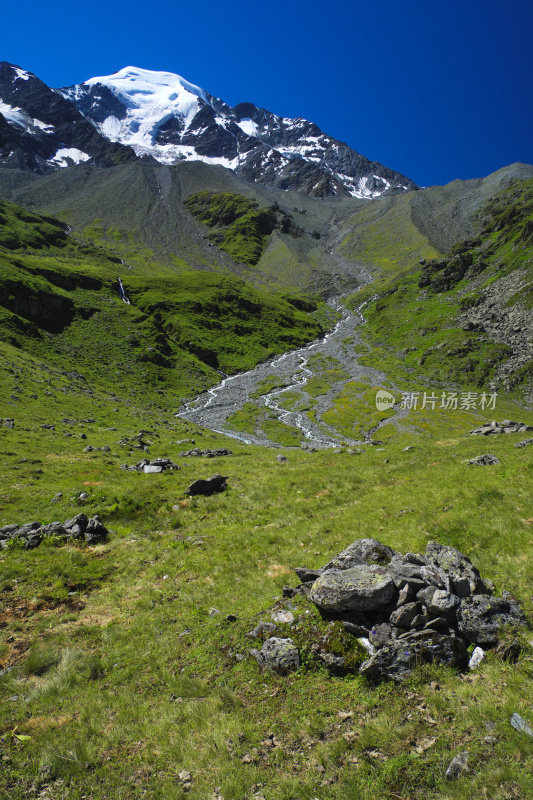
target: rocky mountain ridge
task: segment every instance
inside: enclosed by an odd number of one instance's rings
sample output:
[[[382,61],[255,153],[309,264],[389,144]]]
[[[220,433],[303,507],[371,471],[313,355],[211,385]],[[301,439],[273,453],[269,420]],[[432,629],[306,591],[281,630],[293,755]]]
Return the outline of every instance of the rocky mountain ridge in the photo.
[[[285,118],[246,102],[233,107],[175,74],[127,67],[110,76],[92,78],[79,85],[56,90],[49,88],[34,75],[6,62],[0,63],[0,165],[44,173],[92,159],[101,167],[144,156],[168,165],[190,160],[225,166],[249,181],[284,190],[298,191],[316,197],[332,196],[371,199],[416,189],[414,182],[397,172],[367,158],[325,133],[313,123],[301,118]]]

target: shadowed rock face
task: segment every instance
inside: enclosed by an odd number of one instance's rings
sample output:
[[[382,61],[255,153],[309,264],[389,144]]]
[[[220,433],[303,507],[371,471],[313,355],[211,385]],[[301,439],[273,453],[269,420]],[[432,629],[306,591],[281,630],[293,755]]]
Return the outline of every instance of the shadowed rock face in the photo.
[[[518,604],[509,594],[502,598],[480,595],[464,598],[461,602],[457,614],[459,631],[467,641],[483,646],[494,646],[498,640],[498,630],[505,625],[525,625],[525,618]]]
[[[57,160],[57,153],[75,149],[82,154],[82,160],[92,159],[99,166],[113,166],[119,163],[135,160],[136,156],[131,148],[110,141],[95,128],[70,101],[46,85],[33,74],[24,72],[17,67],[6,62],[0,62],[0,99],[11,111],[0,112],[0,165],[44,174],[57,170],[61,164],[76,163],[76,153]]]
[[[186,490],[186,494],[191,496],[198,495],[208,495],[222,491],[227,488],[227,476],[216,474],[207,479],[200,479],[193,482]]]

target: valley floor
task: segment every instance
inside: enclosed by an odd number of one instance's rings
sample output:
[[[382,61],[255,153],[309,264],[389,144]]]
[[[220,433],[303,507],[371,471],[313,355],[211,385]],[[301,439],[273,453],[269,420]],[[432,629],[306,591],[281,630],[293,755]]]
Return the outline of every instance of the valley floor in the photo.
[[[100,515],[112,534],[105,545],[60,545],[52,539],[31,552],[12,547],[0,553],[0,698],[0,796],[14,800],[31,797],[44,799],[165,798],[299,800],[469,798],[527,798],[533,785],[530,738],[509,725],[513,712],[533,724],[531,632],[519,635],[520,653],[516,664],[491,651],[476,670],[463,676],[443,667],[422,666],[406,684],[371,687],[359,674],[335,677],[306,650],[300,670],[286,677],[263,672],[248,654],[256,642],[247,634],[276,609],[290,608],[300,624],[308,626],[310,643],[328,634],[327,624],[303,600],[282,598],[284,585],[296,586],[295,566],[319,566],[358,537],[374,537],[401,551],[422,552],[430,539],[455,546],[466,553],[497,589],[513,592],[531,619],[531,496],[533,447],[514,447],[526,434],[474,437],[468,430],[494,417],[533,421],[532,415],[499,396],[495,410],[412,409],[400,426],[381,425],[380,443],[309,451],[294,447],[276,451],[230,439],[173,416],[174,412],[98,391],[89,396],[72,380],[56,388],[53,375],[4,352],[1,375],[7,390],[0,413],[15,426],[0,425],[2,472],[0,524],[64,520],[79,512]],[[359,407],[348,394],[341,365],[326,361],[321,375],[325,383],[337,376],[347,397],[336,405],[338,431],[365,408],[370,416],[376,390],[358,386]],[[134,438],[142,428],[150,457],[170,457],[181,470],[148,475],[119,469],[144,457]],[[188,498],[183,492],[192,481],[218,472],[228,476],[228,490],[210,497]],[[443,776],[453,754],[469,752],[470,773],[452,782]],[[179,457],[180,452],[193,448],[231,448],[233,455],[216,458]],[[502,462],[488,467],[473,467],[464,461],[489,451]],[[320,376],[313,377],[318,397]]]

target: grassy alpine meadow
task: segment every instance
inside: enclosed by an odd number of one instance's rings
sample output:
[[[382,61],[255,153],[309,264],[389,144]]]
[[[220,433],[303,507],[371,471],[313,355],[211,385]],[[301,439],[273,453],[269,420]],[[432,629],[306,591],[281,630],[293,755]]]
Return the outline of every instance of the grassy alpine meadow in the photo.
[[[312,655],[317,641],[359,663],[364,657],[355,639],[322,620],[308,600],[282,597],[283,586],[297,584],[294,566],[318,567],[358,537],[374,537],[401,551],[422,552],[430,539],[460,548],[500,591],[512,591],[531,619],[532,447],[513,447],[525,434],[473,438],[467,431],[493,416],[533,422],[533,416],[500,397],[495,412],[412,411],[400,428],[383,429],[383,446],[306,452],[296,447],[282,450],[245,446],[174,418],[172,409],[97,390],[89,397],[72,379],[51,374],[55,397],[46,394],[46,373],[12,356],[3,378],[11,393],[2,398],[1,418],[15,418],[15,428],[0,427],[1,468],[0,523],[65,520],[81,511],[99,514],[112,533],[107,543],[91,547],[44,542],[36,550],[7,549],[0,553],[0,715],[1,798],[196,798],[332,799],[365,798],[526,798],[533,784],[530,737],[511,728],[510,717],[516,711],[532,725],[533,649],[530,630],[519,634],[521,654],[514,664],[491,652],[475,671],[462,676],[447,668],[420,666],[407,684],[372,687],[360,675],[334,676]],[[277,630],[299,644],[302,668],[286,677],[260,671],[249,650],[261,644],[247,634],[274,609],[291,609],[296,621]],[[120,470],[120,464],[134,464],[146,454],[118,443],[144,429],[152,457],[167,456],[181,464],[179,472],[144,474]],[[195,479],[219,472],[228,476],[228,490],[211,497],[187,498],[183,491]],[[470,773],[452,782],[443,776],[453,754],[468,750]],[[229,447],[234,455],[212,459],[176,457],[192,445],[200,447]],[[474,468],[463,461],[484,452],[494,453],[501,464]],[[87,444],[111,449],[84,453]],[[275,461],[279,451],[288,456],[286,464]]]
[[[175,417],[182,399],[220,381],[220,371],[236,372],[311,340],[329,326],[326,305],[311,298],[268,292],[226,275],[185,269],[123,273],[131,306],[119,300],[116,283],[117,260],[96,230],[94,241],[70,239],[63,224],[2,204],[0,354],[0,525],[64,521],[81,512],[99,516],[110,532],[107,542],[95,546],[48,537],[33,551],[14,544],[0,551],[0,800],[136,800],[379,800],[525,800],[533,792],[532,738],[509,724],[516,712],[533,728],[533,636],[530,628],[501,632],[502,647],[488,653],[477,669],[461,674],[448,668],[422,665],[406,683],[371,686],[357,671],[367,651],[337,623],[326,622],[303,596],[288,598],[282,589],[298,584],[294,567],[320,567],[357,538],[373,537],[402,552],[422,552],[431,540],[461,549],[500,594],[511,591],[532,620],[533,446],[514,447],[530,433],[471,437],[469,430],[495,418],[533,423],[533,416],[516,395],[499,391],[494,408],[415,408],[392,423],[390,411],[376,409],[375,391],[464,391],[481,392],[506,354],[477,332],[455,327],[456,317],[473,288],[452,262],[429,261],[423,270],[413,267],[413,254],[429,259],[438,254],[425,240],[412,240],[409,209],[402,201],[391,213],[406,240],[402,250],[407,272],[394,275],[394,245],[379,238],[371,212],[362,233],[369,254],[376,236],[384,251],[376,263],[387,275],[349,300],[356,307],[366,298],[366,344],[359,346],[361,360],[387,373],[383,388],[350,379],[336,358],[313,357],[314,376],[301,394],[293,389],[281,401],[317,417],[329,387],[336,387],[321,420],[349,439],[375,429],[373,443],[315,451],[302,449],[298,430],[282,425],[259,401],[280,382],[270,374],[231,421],[238,431],[261,430],[283,447],[251,447]],[[194,199],[229,247],[243,248],[253,227],[258,258],[264,246],[262,209],[237,196],[208,195]],[[278,610],[292,611],[293,622],[278,623],[276,636],[293,638],[300,652],[301,668],[284,676],[261,670],[249,651],[263,642],[249,633]],[[500,277],[499,259],[529,255],[529,194],[522,199],[523,217],[510,239],[500,235],[486,267],[477,272],[480,292]],[[227,476],[228,489],[209,497],[187,497],[188,484],[217,473]],[[145,457],[170,457],[181,469],[152,475],[125,470]],[[316,655],[317,648],[342,657],[354,672],[332,675]],[[444,776],[452,757],[467,750],[469,772],[453,781]],[[179,456],[191,448],[229,448],[233,454],[211,458]],[[470,466],[468,458],[491,452],[501,462],[490,466]],[[472,242],[455,253],[477,265],[481,256]],[[150,452],[136,448],[140,432]]]

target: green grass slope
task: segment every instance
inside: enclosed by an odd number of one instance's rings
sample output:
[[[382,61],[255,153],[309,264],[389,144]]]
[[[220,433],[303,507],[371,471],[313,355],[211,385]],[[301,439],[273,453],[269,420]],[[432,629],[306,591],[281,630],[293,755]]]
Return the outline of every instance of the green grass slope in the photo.
[[[446,667],[420,666],[405,685],[371,687],[359,675],[333,676],[315,656],[315,644],[356,664],[364,657],[358,645],[300,599],[283,599],[283,586],[296,584],[294,566],[319,567],[356,538],[373,536],[404,552],[422,552],[430,539],[454,546],[469,555],[484,577],[517,596],[531,620],[531,447],[515,448],[521,433],[480,440],[467,431],[494,416],[494,411],[423,409],[410,412],[403,430],[390,425],[379,429],[384,445],[354,450],[286,451],[287,463],[278,463],[272,450],[239,444],[173,417],[174,400],[215,380],[212,360],[236,370],[315,335],[312,299],[268,293],[216,272],[127,270],[113,251],[67,234],[63,225],[2,202],[0,264],[0,454],[0,524],[63,521],[77,513],[98,514],[112,532],[108,543],[92,547],[48,540],[31,552],[13,547],[0,551],[0,795],[8,800],[110,800],[236,800],[377,800],[485,800],[486,796],[515,800],[528,797],[533,781],[530,738],[509,725],[516,711],[533,727],[531,632],[503,633],[504,648],[488,654],[477,670],[462,677]],[[366,297],[372,348],[366,357],[412,389],[429,378],[447,378],[458,352],[437,369],[433,349],[419,365],[435,334],[453,338],[462,297],[487,290],[518,274],[526,281],[530,246],[530,185],[520,184],[483,211],[479,223],[492,231],[442,259],[422,265],[390,265],[389,274],[352,300],[356,304]],[[295,626],[280,625],[278,634],[295,638],[302,653],[302,668],[287,677],[261,672],[248,650],[259,643],[248,633],[280,607],[292,610]],[[376,416],[369,387],[347,383],[327,419],[348,430]],[[180,463],[180,471],[147,475],[119,469],[147,455],[127,444],[143,428],[151,457],[169,457]],[[228,475],[229,490],[211,497],[189,498],[183,493],[191,481],[217,473]],[[313,401],[345,374],[333,360],[325,359],[310,389]],[[195,447],[231,447],[232,457],[179,459],[180,451]],[[452,782],[444,777],[452,755],[468,750],[470,772]],[[533,416],[502,395],[496,414],[533,423]],[[501,460],[495,467],[473,467],[464,461],[489,450]],[[116,275],[121,273],[131,306],[117,298]],[[254,423],[252,408],[239,419],[243,429]],[[481,358],[466,377],[482,376]],[[470,272],[480,257],[487,266]],[[276,384],[273,375],[259,391]],[[85,452],[86,445],[110,449]]]
[[[30,213],[12,204],[0,202],[0,330],[4,341],[56,366],[74,367],[92,385],[103,387],[111,382],[122,390],[142,395],[148,385],[176,402],[218,380],[217,370],[233,372],[251,367],[270,356],[302,344],[316,337],[323,327],[310,313],[318,307],[312,299],[273,293],[251,287],[242,280],[213,273],[191,271],[148,275],[126,270],[118,258],[102,247],[71,238],[62,223]],[[126,305],[119,297],[117,275],[120,271],[131,303]]]
[[[411,380],[428,379],[485,388],[491,386],[510,390],[517,387],[531,397],[533,358],[532,346],[531,299],[533,273],[533,180],[516,182],[480,208],[474,222],[477,236],[458,243],[444,257],[425,261],[378,279],[351,299],[354,306],[366,303],[364,310],[369,337],[375,348],[368,363],[385,365],[389,372]]]
[[[362,800],[484,799],[487,786],[496,798],[526,798],[532,781],[529,738],[510,727],[509,719],[516,711],[532,723],[533,705],[526,689],[532,677],[530,633],[519,636],[521,651],[515,664],[492,652],[475,672],[463,678],[447,668],[421,666],[406,685],[372,688],[360,676],[335,677],[312,655],[315,642],[358,663],[363,656],[354,643],[300,600],[289,601],[296,623],[277,632],[296,638],[304,658],[299,672],[283,677],[260,671],[247,651],[258,642],[246,635],[275,608],[285,607],[281,587],[298,583],[291,569],[302,564],[318,567],[356,538],[371,535],[402,551],[420,552],[431,539],[461,548],[499,591],[511,590],[531,615],[531,456],[513,447],[519,435],[494,437],[489,448],[502,462],[495,467],[472,467],[462,462],[487,446],[466,432],[482,418],[470,411],[447,415],[426,412],[421,434],[394,433],[382,450],[368,447],[365,453],[286,451],[288,463],[277,463],[273,451],[230,442],[162,413],[151,390],[134,399],[115,390],[84,392],[82,382],[7,345],[0,354],[1,416],[15,418],[15,428],[0,427],[3,478],[0,493],[0,523],[63,520],[79,512],[98,513],[113,532],[107,544],[91,547],[46,542],[34,551],[11,549],[0,552],[0,669],[0,786],[4,797],[14,800],[40,795],[67,800],[152,797],[161,800],[219,798]],[[143,454],[118,443],[144,428],[152,456],[168,456],[180,462],[180,472],[147,476],[120,470],[121,463],[135,463]],[[185,499],[184,488],[193,480],[217,472],[230,476],[228,492],[208,498]],[[231,446],[234,456],[209,460],[177,458],[184,437],[203,447]],[[443,775],[453,754],[468,750],[471,772],[452,783]],[[86,444],[110,447],[108,452],[82,452]],[[501,415],[516,416],[516,408],[501,406]]]

